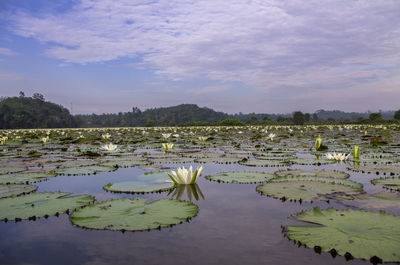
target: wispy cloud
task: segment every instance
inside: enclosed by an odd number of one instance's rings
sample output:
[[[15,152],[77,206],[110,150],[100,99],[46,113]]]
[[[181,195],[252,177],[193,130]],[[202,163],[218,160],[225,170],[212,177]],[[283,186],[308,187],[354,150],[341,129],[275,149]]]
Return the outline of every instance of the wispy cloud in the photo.
[[[0,55],[9,56],[14,56],[18,54],[10,49],[6,48],[4,48],[0,47]]]
[[[255,1],[239,0],[230,1],[218,0],[192,1],[168,0],[151,1],[111,0],[82,0],[64,13],[36,15],[20,12],[11,18],[14,32],[19,35],[34,38],[50,45],[46,53],[67,63],[84,64],[109,61],[125,57],[141,60],[139,65],[152,69],[158,74],[177,80],[201,77],[224,82],[239,81],[261,90],[288,88],[331,89],[347,87],[390,78],[398,72],[400,55],[400,2],[396,0],[377,1],[363,0],[356,1],[342,0],[284,0]],[[209,91],[205,88],[197,92]]]

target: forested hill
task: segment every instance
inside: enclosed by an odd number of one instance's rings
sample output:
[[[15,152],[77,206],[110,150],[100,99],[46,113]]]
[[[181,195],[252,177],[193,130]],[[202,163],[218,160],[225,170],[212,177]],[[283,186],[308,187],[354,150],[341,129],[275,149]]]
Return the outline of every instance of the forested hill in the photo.
[[[67,109],[60,105],[45,101],[43,95],[39,94],[35,94],[32,98],[23,96],[3,98],[0,99],[0,129],[7,129],[11,128],[15,129],[22,128],[55,128],[76,127],[77,125],[74,118]]]
[[[76,115],[76,118],[81,128],[82,127],[123,126],[172,126],[190,122],[216,123],[229,117],[231,115],[221,112],[217,112],[211,109],[204,107],[202,108],[194,104],[182,104],[177,106],[148,109],[142,112],[139,108],[135,108],[130,112],[114,114],[103,114],[99,115],[95,114],[87,115]]]
[[[25,97],[22,91],[19,97],[0,98],[0,129],[37,128],[88,127],[111,127],[144,126],[207,125],[242,125],[249,124],[253,125],[286,124],[314,124],[330,122],[350,122],[367,123],[371,122],[378,123],[395,118],[398,122],[400,119],[400,110],[388,112],[370,113],[348,113],[340,111],[330,111],[320,110],[313,113],[304,113],[297,111],[292,114],[262,114],[258,113],[242,114],[242,113],[230,115],[222,112],[218,112],[206,107],[200,107],[194,104],[183,104],[175,106],[149,109],[142,111],[138,108],[134,107],[131,111],[122,113],[110,114],[71,115],[67,109],[60,105],[45,101],[43,95],[36,93],[31,97]]]

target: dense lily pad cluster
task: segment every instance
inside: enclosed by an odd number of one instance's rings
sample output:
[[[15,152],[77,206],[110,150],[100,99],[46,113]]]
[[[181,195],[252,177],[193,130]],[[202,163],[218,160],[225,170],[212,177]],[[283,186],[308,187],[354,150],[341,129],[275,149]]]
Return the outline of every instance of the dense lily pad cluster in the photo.
[[[286,201],[298,201],[307,205],[318,200],[322,205],[331,200],[348,207],[378,211],[383,209],[394,212],[400,210],[399,182],[400,148],[400,125],[357,125],[255,126],[209,127],[159,127],[20,130],[0,130],[0,219],[6,221],[32,219],[68,213],[73,224],[86,228],[125,231],[160,229],[184,222],[197,215],[199,209],[192,201],[206,198],[196,183],[211,163],[215,166],[236,164],[239,169],[234,171],[224,170],[220,172],[203,174],[206,179],[217,182],[211,185],[228,185],[234,183],[254,185],[254,189],[262,195]],[[355,210],[315,210],[293,215],[294,220],[316,223],[321,226],[286,226],[285,233],[288,237],[304,245],[337,254],[367,259],[400,262],[398,239],[399,218],[388,214]],[[130,196],[133,198],[122,198],[97,202],[92,195],[72,194],[64,192],[36,192],[37,183],[61,176],[81,176],[105,173],[128,167],[138,167],[146,173],[133,176],[128,181],[118,182],[110,178],[109,183],[103,186],[110,196]],[[367,173],[381,175],[371,181],[376,189],[390,189],[371,194],[366,193],[362,184],[355,182],[350,174],[362,174],[368,177]],[[146,196],[154,192],[159,192],[170,198],[151,201],[134,196]],[[348,172],[337,171],[336,167],[345,164]]]

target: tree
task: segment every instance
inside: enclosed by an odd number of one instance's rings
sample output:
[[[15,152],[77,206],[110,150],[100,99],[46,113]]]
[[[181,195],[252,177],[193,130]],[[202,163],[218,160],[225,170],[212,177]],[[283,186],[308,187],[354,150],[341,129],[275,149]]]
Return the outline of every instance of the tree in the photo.
[[[400,109],[398,110],[394,113],[394,119],[400,120]]]
[[[45,101],[45,99],[43,95],[39,93],[34,93],[32,97],[33,99],[37,99],[43,101]]]
[[[377,121],[382,119],[381,113],[372,113],[369,115],[369,119],[372,121]]]
[[[310,113],[306,113],[305,112],[304,117],[305,122],[310,122],[310,117],[311,117]]]
[[[22,91],[19,92],[19,97],[21,98],[25,97],[25,93]]]
[[[319,120],[319,118],[317,114],[318,113],[314,113],[312,116],[312,121],[314,122],[318,122]]]
[[[295,125],[303,125],[305,121],[305,119],[304,115],[301,111],[297,111],[293,113],[293,121]]]

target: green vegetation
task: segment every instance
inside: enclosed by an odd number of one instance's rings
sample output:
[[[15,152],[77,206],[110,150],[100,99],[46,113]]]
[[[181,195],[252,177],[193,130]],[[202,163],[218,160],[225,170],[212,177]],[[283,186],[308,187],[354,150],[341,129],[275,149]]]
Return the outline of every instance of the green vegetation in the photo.
[[[142,111],[138,107],[133,107],[132,111],[107,114],[102,114],[78,115],[72,116],[67,109],[59,105],[46,101],[43,95],[36,93],[31,97],[26,97],[22,91],[19,97],[0,98],[0,129],[19,128],[58,128],[79,127],[83,128],[94,127],[129,127],[144,126],[148,127],[161,126],[232,126],[255,125],[272,125],[276,124],[287,125],[320,124],[333,123],[345,123],[356,122],[360,124],[398,122],[400,119],[400,110],[375,113],[347,113],[335,110],[331,111],[319,110],[312,114],[297,111],[292,114],[268,114],[262,113],[258,114],[254,113],[246,114],[241,113],[237,114],[229,114],[215,111],[206,107],[200,107],[194,104],[183,104],[175,106],[149,109]]]
[[[43,95],[39,94],[35,94],[34,97],[15,97],[3,98],[0,102],[0,129],[16,128],[57,128],[76,127],[77,125],[74,118],[67,109],[59,105],[45,101]]]

